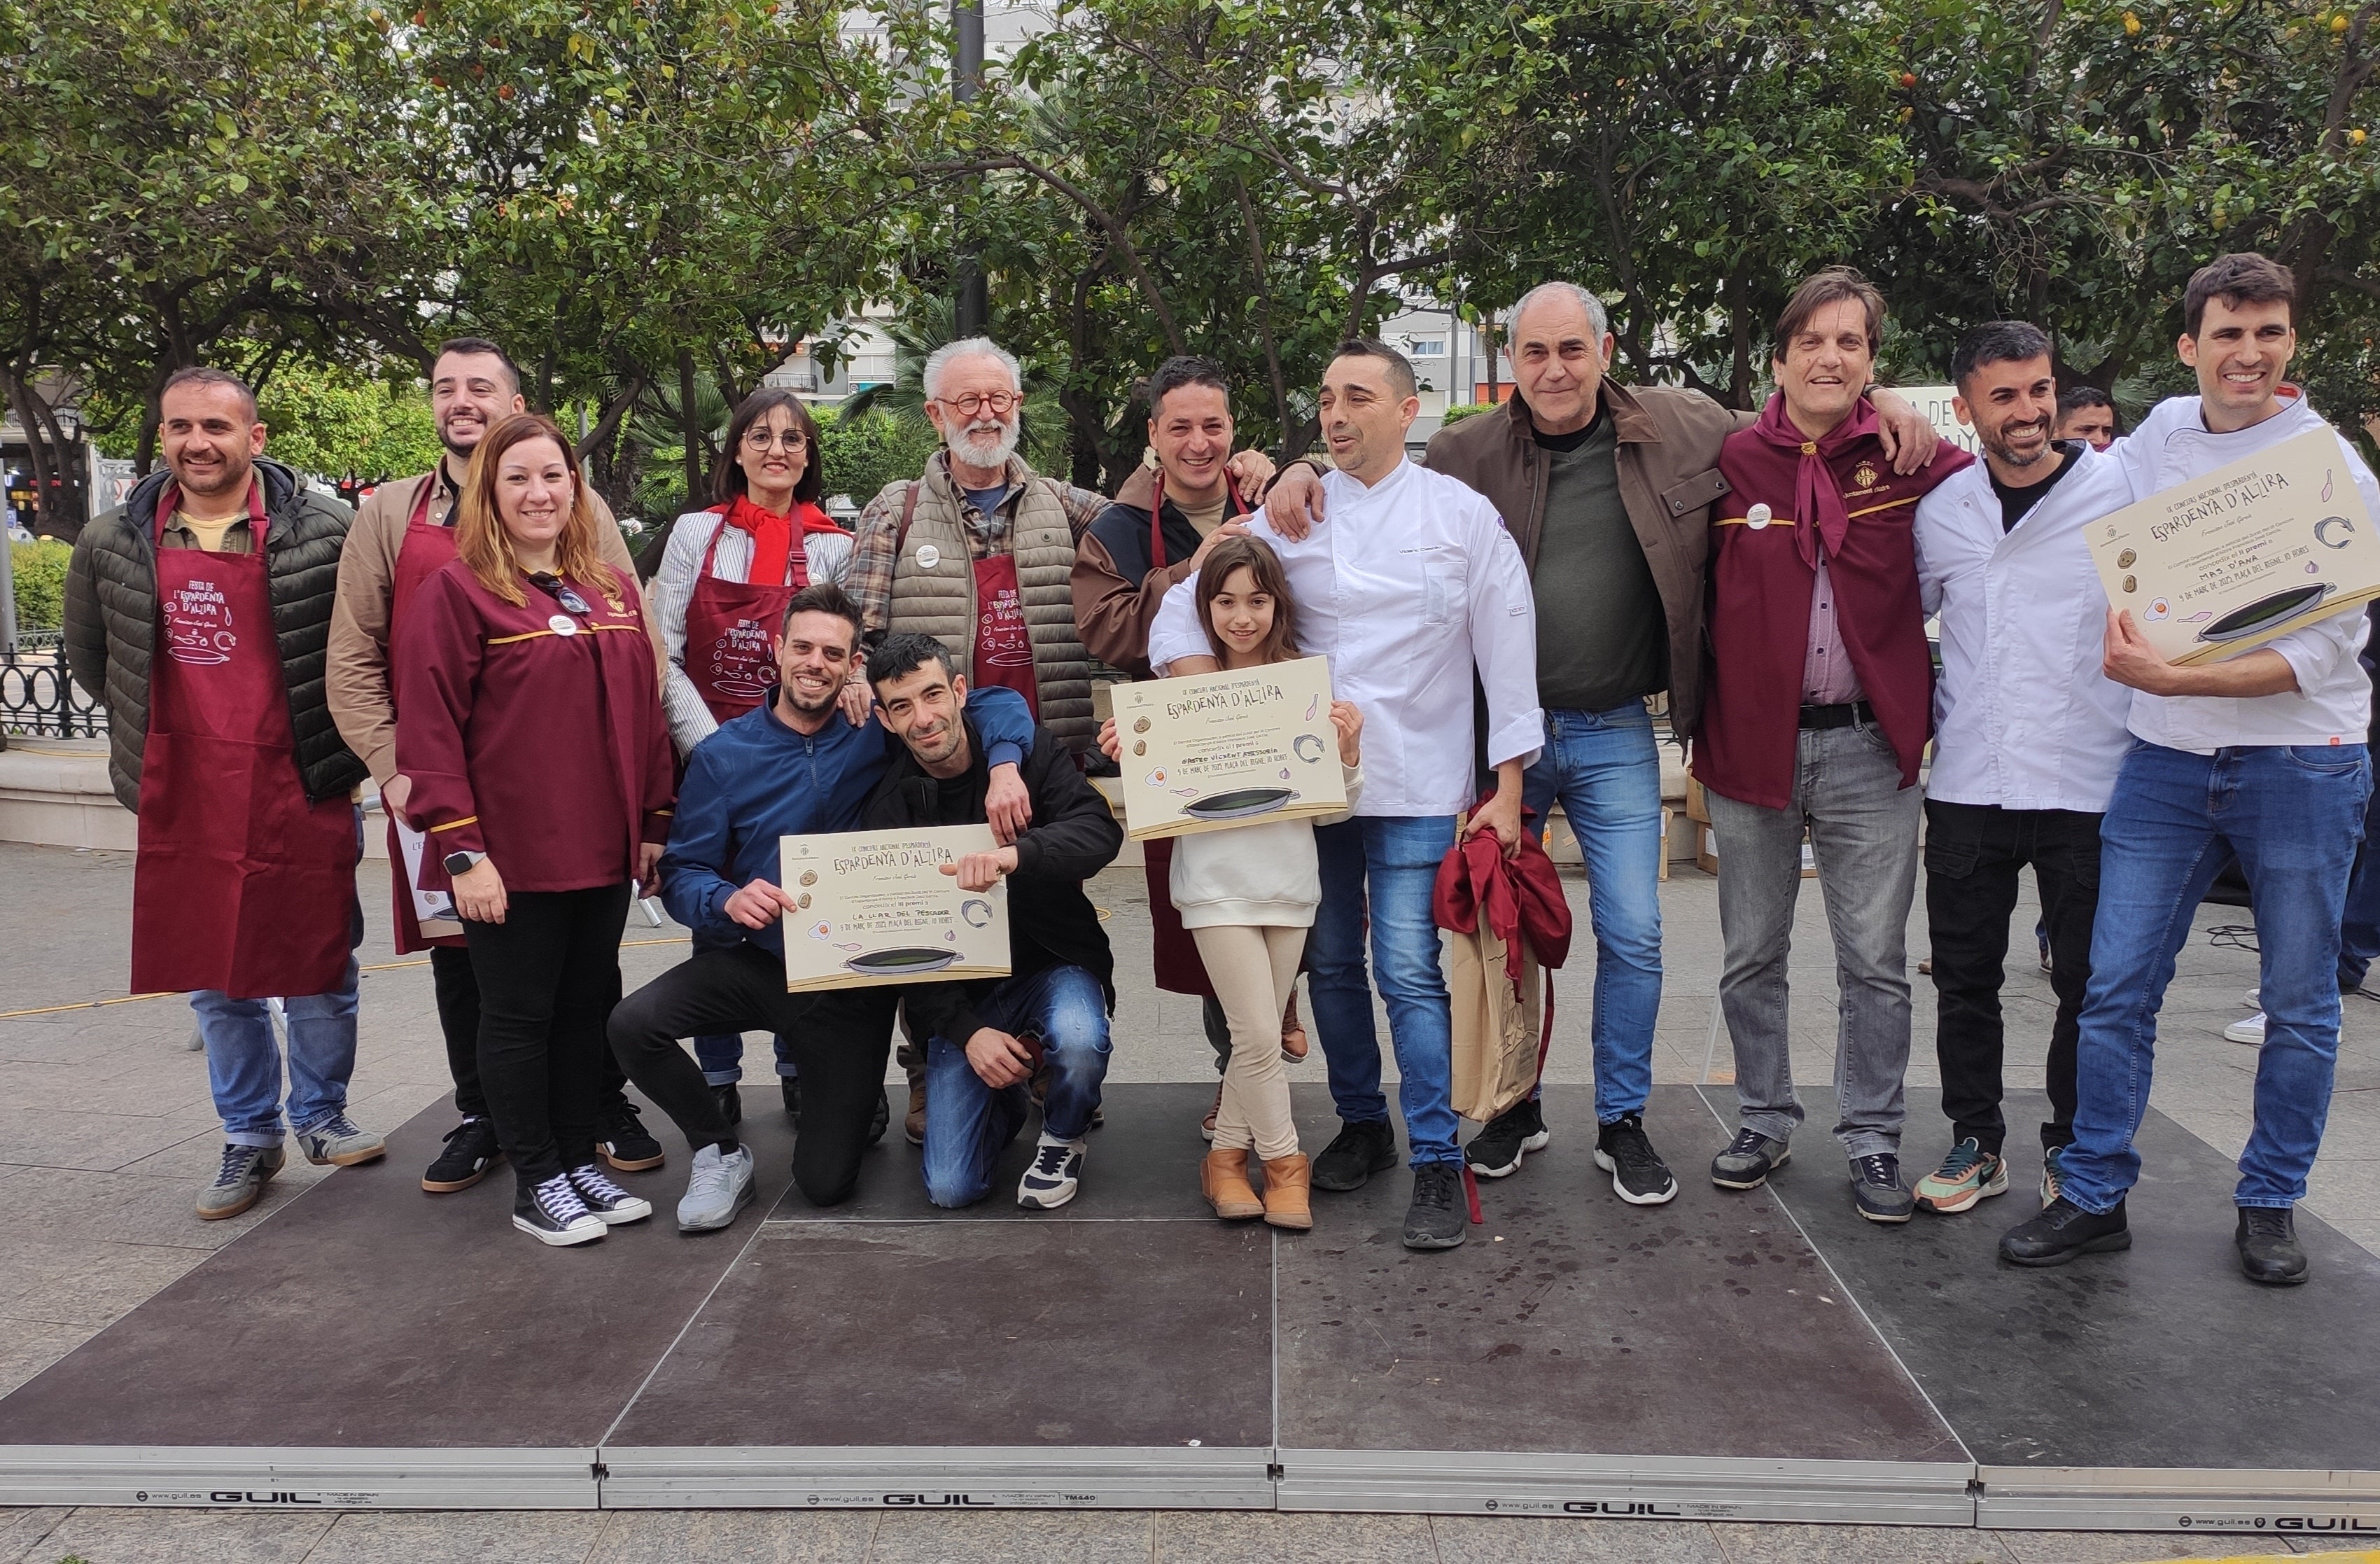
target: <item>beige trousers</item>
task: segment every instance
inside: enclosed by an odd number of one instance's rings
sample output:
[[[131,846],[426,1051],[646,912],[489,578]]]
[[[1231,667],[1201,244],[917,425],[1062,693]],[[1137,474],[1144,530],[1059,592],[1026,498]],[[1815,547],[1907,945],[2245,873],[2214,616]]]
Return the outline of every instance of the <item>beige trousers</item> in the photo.
[[[1224,1075],[1213,1144],[1217,1148],[1253,1148],[1262,1160],[1294,1155],[1299,1149],[1281,1049],[1281,1016],[1291,995],[1308,929],[1270,926],[1222,926],[1190,929],[1229,1026],[1232,1049]]]

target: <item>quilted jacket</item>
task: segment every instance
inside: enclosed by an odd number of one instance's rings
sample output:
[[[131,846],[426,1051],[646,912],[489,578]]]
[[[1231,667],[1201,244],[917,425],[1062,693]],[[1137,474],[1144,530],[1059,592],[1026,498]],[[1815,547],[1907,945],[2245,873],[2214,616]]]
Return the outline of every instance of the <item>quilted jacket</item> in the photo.
[[[137,812],[148,717],[149,681],[157,620],[154,511],[167,478],[161,470],[143,479],[123,503],[82,528],[70,563],[65,598],[65,650],[74,681],[106,707],[111,722],[110,778],[119,803]],[[340,555],[353,514],[345,505],[304,489],[291,468],[261,457],[254,464],[270,517],[265,544],[269,593],[295,736],[297,763],[309,798],[317,802],[349,792],[368,775],[366,765],[345,745],[333,722],[324,695],[327,643]]]

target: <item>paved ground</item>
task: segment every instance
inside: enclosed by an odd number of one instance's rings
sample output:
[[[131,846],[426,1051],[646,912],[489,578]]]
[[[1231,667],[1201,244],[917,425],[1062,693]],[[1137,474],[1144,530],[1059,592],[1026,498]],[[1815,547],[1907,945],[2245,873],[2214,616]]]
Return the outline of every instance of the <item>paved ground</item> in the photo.
[[[2024,1564],[2224,1557],[2256,1539],[1474,1519],[1111,1513],[955,1515],[768,1513],[261,1516],[93,1510],[0,1510],[0,1564],[302,1560],[598,1560],[1214,1559],[1807,1561]],[[327,1173],[297,1162],[255,1212],[228,1223],[199,1224],[188,1207],[220,1146],[188,1007],[173,998],[91,1006],[124,994],[130,855],[0,844],[0,1182],[12,1219],[0,1229],[0,1393],[26,1381]],[[2209,908],[2183,957],[2162,1028],[2155,1100],[2165,1112],[2229,1155],[2246,1136],[2255,1053],[2220,1038],[2254,978],[2254,954],[2209,936],[2246,914]],[[427,967],[389,956],[385,866],[365,865],[368,964],[353,1114],[374,1127],[394,1126],[444,1093]],[[2350,998],[2331,1125],[2308,1206],[2368,1249],[2380,1247],[2380,1003]],[[1195,1004],[1148,986],[1143,879],[1132,869],[1099,880],[1123,980],[1113,1077],[1132,1082],[1212,1078]],[[1718,962],[1715,881],[1686,867],[1664,889],[1668,977],[1655,1062],[1657,1081],[1689,1084],[1704,1078]],[[1795,1067],[1807,1102],[1825,1102],[1834,1039],[1832,969],[1815,882],[1803,901],[1794,963]],[[1560,976],[1550,1080],[1585,1082],[1592,949]],[[2045,976],[2019,952],[2007,993],[2011,1040],[2043,1037],[2054,1002]],[[632,918],[623,962],[631,987],[682,957],[685,934]],[[1930,990],[1918,978],[1912,1114],[1936,1112]],[[1682,1176],[1695,1176],[1716,1145],[1663,1147]],[[1825,1109],[1815,1107],[1802,1157],[1822,1155]],[[2010,1084],[2038,1086],[2039,1068],[2017,1065]],[[1922,909],[1912,922],[1912,953],[1924,950]],[[2020,948],[2034,920],[2029,904],[2016,917]],[[1584,928],[1585,885],[1572,890]],[[1727,1078],[1723,1038],[1713,1078]],[[659,1124],[676,1161],[684,1147]]]

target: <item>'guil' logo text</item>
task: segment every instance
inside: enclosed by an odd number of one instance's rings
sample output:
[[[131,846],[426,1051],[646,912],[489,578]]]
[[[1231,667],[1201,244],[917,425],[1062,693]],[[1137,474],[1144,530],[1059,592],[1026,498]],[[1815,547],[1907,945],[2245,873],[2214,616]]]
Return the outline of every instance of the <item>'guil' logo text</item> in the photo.
[[[2351,1517],[2284,1516],[2274,1519],[2275,1530],[2316,1533],[2368,1534],[2380,1533],[2380,1522]]]
[[[1569,1514],[1624,1517],[1680,1517],[1682,1511],[1677,1507],[1637,1501],[1620,1502],[1594,1500],[1572,1500],[1562,1502],[1562,1511]]]
[[[977,1499],[966,1494],[888,1493],[882,1496],[881,1502],[888,1506],[941,1507],[993,1507],[997,1501]]]
[[[322,1501],[317,1498],[303,1497],[295,1493],[273,1491],[262,1493],[237,1490],[210,1491],[208,1497],[211,1502],[224,1504],[271,1505],[320,1505]]]

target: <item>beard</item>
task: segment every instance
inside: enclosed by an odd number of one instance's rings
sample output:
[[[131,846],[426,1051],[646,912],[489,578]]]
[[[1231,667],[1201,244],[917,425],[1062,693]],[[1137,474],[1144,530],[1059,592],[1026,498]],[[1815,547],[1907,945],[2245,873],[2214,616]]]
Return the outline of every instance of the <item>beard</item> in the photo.
[[[2054,432],[2042,426],[2031,426],[2044,429],[2044,437],[2040,445],[2022,455],[2010,443],[2008,431],[2005,428],[1994,431],[1990,437],[1979,436],[1979,443],[1984,444],[1989,454],[2011,467],[2025,468],[2037,464],[2051,455],[2055,449]]]
[[[964,463],[978,468],[1003,467],[1017,447],[1020,430],[1019,422],[993,420],[990,422],[978,421],[953,434],[951,443],[951,453]]]

